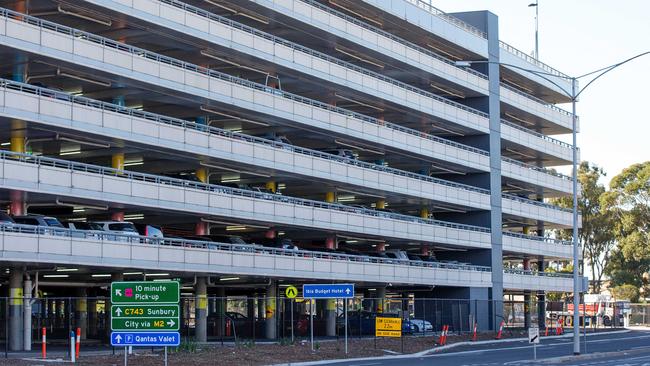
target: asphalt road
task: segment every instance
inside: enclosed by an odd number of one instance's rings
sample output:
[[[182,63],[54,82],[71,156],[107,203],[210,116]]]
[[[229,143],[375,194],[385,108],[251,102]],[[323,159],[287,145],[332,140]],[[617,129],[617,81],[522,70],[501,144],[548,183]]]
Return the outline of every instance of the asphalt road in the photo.
[[[625,333],[588,336],[587,352],[581,347],[582,355],[576,358],[570,357],[563,359],[556,358],[571,355],[573,351],[572,338],[542,340],[537,347],[537,354],[538,362],[532,362],[533,356],[533,348],[526,342],[513,342],[497,344],[477,345],[456,348],[448,352],[409,358],[389,358],[380,360],[356,361],[344,361],[329,364],[340,366],[348,365],[361,366],[422,366],[426,365],[465,366],[480,366],[550,364],[551,358],[554,365],[641,366],[650,366],[650,331],[635,330]]]

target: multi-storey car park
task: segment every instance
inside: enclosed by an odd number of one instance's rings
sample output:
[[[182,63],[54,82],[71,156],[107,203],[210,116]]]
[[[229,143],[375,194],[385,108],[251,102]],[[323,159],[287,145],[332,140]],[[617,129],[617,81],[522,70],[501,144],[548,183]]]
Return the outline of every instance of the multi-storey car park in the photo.
[[[355,282],[358,297],[381,299],[393,296],[410,299],[437,298],[489,304],[460,310],[456,317],[471,315],[483,330],[498,326],[505,298],[521,294],[528,303],[535,296],[538,310],[529,310],[525,321],[530,323],[530,313],[544,314],[545,292],[572,291],[572,278],[544,272],[550,262],[571,259],[572,243],[550,238],[546,230],[572,226],[572,212],[548,203],[548,199],[572,194],[571,179],[552,168],[570,164],[574,147],[551,136],[572,133],[571,114],[554,105],[569,101],[558,86],[569,88],[563,74],[500,41],[496,15],[486,12],[446,14],[419,0],[242,0],[1,0],[0,5],[0,139],[0,196],[10,215],[46,214],[67,222],[128,221],[162,227],[164,239],[3,223],[0,236],[7,296],[77,297],[77,301],[43,301],[39,313],[57,316],[67,305],[85,336],[96,336],[99,301],[111,280],[179,278],[193,308],[185,312],[186,322],[199,342],[208,339],[207,317],[227,310],[217,302],[192,299],[247,297],[249,317],[264,320],[263,337],[276,338],[283,308],[274,302],[283,285],[322,282]],[[10,347],[16,350],[29,347],[20,336],[30,301],[12,299],[9,304]],[[334,335],[337,310],[329,302],[324,307],[325,335]],[[468,68],[455,66],[458,60],[487,61]],[[410,260],[390,258],[387,252],[409,253]],[[369,310],[382,311],[383,301],[373,301]],[[521,70],[545,71],[545,79]],[[234,234],[243,238],[247,245],[230,239]]]

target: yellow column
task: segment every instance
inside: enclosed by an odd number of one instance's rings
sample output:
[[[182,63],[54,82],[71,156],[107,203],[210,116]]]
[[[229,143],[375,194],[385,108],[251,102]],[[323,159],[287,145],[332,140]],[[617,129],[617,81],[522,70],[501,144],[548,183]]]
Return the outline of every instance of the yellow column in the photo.
[[[270,181],[265,184],[266,189],[267,189],[276,194],[277,186],[275,181]]]
[[[385,207],[385,200],[382,199],[382,200],[377,201],[376,204],[376,208],[379,209],[384,209]]]
[[[13,152],[21,153],[25,153],[25,140],[24,136],[20,135],[22,136],[12,136],[10,139],[10,150]]]
[[[422,207],[420,211],[420,217],[425,219],[429,217],[429,211],[427,207]]]
[[[530,229],[528,226],[524,226],[523,229],[523,234],[525,235],[529,235]]]
[[[120,170],[124,170],[124,162],[125,160],[124,153],[116,153],[112,155],[112,168]]]
[[[195,174],[198,180],[203,183],[207,183],[208,178],[207,169],[205,168],[200,168],[196,170]]]
[[[335,192],[326,192],[325,201],[329,203],[334,203],[336,199],[336,196]]]

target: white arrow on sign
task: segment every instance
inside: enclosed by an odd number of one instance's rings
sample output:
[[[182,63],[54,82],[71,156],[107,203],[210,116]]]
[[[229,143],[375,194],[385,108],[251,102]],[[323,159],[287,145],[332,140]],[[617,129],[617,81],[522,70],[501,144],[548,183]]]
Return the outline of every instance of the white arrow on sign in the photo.
[[[116,312],[116,314],[118,317],[121,316],[122,310],[118,307],[115,312]]]
[[[167,324],[169,327],[173,327],[175,324],[176,323],[172,320],[169,320],[167,323]]]
[[[119,289],[115,289],[115,295],[118,296],[122,296],[121,290]]]
[[[350,290],[348,287],[345,291],[347,295],[348,294],[349,295],[350,294]]]
[[[117,334],[115,338],[116,342],[117,343],[121,343],[122,338],[121,335],[118,334],[118,336]]]

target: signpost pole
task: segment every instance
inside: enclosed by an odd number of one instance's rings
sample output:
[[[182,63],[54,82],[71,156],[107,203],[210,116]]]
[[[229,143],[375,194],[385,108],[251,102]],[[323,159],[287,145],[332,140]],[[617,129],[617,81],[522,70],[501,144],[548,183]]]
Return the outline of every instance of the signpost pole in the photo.
[[[314,350],[314,340],[313,321],[313,313],[314,309],[313,309],[315,301],[314,299],[310,299],[310,329],[311,343],[311,347],[312,353]]]
[[[344,325],[345,333],[345,354],[348,354],[348,312],[347,308],[348,304],[348,300],[347,299],[343,299],[344,301],[344,311],[345,327]]]
[[[294,299],[291,299],[290,303],[291,309],[290,308],[291,326],[291,335],[292,345],[294,341],[294,313],[293,315],[294,309]]]
[[[168,365],[167,350],[167,346],[165,346],[164,349],[164,365],[166,366]]]
[[[534,360],[535,360],[537,359],[536,354],[536,343],[534,343],[534,348],[533,346],[534,354]]]
[[[125,345],[124,350],[124,366],[127,366],[127,348]]]

